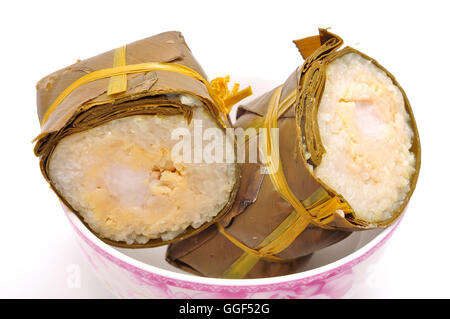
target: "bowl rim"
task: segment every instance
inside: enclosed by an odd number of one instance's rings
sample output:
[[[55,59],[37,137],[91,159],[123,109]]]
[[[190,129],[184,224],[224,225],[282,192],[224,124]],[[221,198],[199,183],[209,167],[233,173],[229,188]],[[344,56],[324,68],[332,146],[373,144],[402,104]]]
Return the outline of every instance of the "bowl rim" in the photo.
[[[310,282],[325,277],[337,274],[359,263],[368,257],[387,241],[398,226],[404,214],[394,223],[379,233],[371,240],[363,246],[350,254],[331,263],[309,270],[293,274],[266,278],[248,279],[229,279],[202,277],[187,273],[180,273],[154,266],[135,259],[123,253],[99,239],[82,223],[80,219],[63,204],[63,208],[70,223],[79,236],[99,254],[125,269],[143,275],[148,275],[157,276],[165,282],[169,282],[178,286],[186,286],[190,287],[194,284],[202,285],[205,287],[210,286],[227,288],[232,287],[248,287],[277,285],[285,283],[302,281],[303,282]]]

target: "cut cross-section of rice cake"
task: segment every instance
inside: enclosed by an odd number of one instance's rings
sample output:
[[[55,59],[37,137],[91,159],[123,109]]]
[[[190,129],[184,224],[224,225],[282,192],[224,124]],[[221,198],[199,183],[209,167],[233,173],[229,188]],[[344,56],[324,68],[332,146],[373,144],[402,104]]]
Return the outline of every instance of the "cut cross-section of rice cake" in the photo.
[[[370,223],[383,221],[391,218],[396,210],[402,205],[411,188],[410,181],[415,171],[415,155],[411,150],[414,134],[410,124],[410,117],[406,111],[403,95],[400,90],[384,72],[369,60],[356,53],[350,52],[331,61],[327,66],[325,86],[317,113],[317,118],[321,140],[324,150],[320,163],[314,169],[315,175],[347,200],[353,209],[357,217]]]
[[[113,245],[133,248],[157,246],[180,240],[202,230],[226,213],[233,201],[239,182],[239,173],[235,158],[235,140],[226,134],[226,128],[230,126],[225,109],[229,108],[220,92],[215,91],[179,32],[167,32],[126,45],[126,50],[118,49],[76,63],[44,78],[37,84],[38,112],[43,130],[36,140],[35,153],[39,157],[42,173],[62,202],[81,218],[87,227],[104,241]],[[209,130],[213,130],[218,149],[222,148],[222,153],[213,147],[214,161],[203,156],[204,135]],[[122,69],[129,70],[124,74],[114,74]],[[226,88],[228,78],[222,83],[219,87]],[[117,64],[123,57],[122,65]]]
[[[201,121],[203,129],[213,128],[225,135],[214,120],[202,106],[195,106],[190,124],[184,115],[135,115],[110,121],[94,128],[65,137],[59,141],[49,160],[49,176],[55,188],[82,217],[85,222],[100,236],[121,242],[145,244],[151,239],[171,240],[191,226],[197,228],[213,219],[226,205],[236,182],[235,164],[227,164],[225,154],[221,162],[208,164],[183,162],[183,158],[174,158],[173,149],[180,141],[172,137],[172,132],[177,129],[187,129],[194,137],[194,122]],[[194,142],[189,153],[194,154]]]
[[[340,38],[322,29],[319,36],[294,41],[303,56],[309,55],[301,71],[302,75],[298,82],[300,89],[296,111],[298,127],[297,133],[302,146],[302,157],[312,175],[329,194],[337,196],[351,207],[348,212],[336,212],[328,224],[332,227],[351,229],[364,229],[388,226],[400,216],[414,191],[420,168],[420,141],[413,113],[406,95],[394,77],[375,60],[352,48],[336,49],[343,43]],[[312,54],[309,49],[314,41],[320,41],[321,47]]]

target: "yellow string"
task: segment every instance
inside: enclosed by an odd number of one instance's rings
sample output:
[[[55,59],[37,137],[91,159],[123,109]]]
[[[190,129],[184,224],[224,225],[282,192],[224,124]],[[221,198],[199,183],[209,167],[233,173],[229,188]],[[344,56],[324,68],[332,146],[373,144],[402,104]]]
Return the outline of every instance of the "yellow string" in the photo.
[[[219,231],[245,252],[222,274],[224,278],[244,278],[262,257],[263,258],[274,261],[273,257],[284,250],[291,245],[294,240],[302,233],[311,222],[324,228],[329,228],[325,225],[333,220],[333,213],[338,210],[346,212],[351,210],[348,204],[341,202],[339,198],[335,196],[331,198],[325,190],[320,188],[303,202],[309,206],[307,211],[290,188],[285,177],[281,163],[279,151],[278,139],[273,135],[277,126],[277,119],[292,106],[293,100],[295,97],[295,91],[290,93],[281,103],[279,102],[281,94],[282,87],[278,87],[275,91],[271,98],[266,116],[264,121],[266,154],[266,163],[272,183],[281,196],[293,206],[294,210],[281,224],[258,245],[254,249],[248,247],[227,233],[220,224]],[[280,164],[276,168],[274,164],[276,162]]]
[[[220,223],[217,223],[218,231],[222,234],[236,246],[238,247],[247,253],[253,255],[258,256],[259,258],[263,257],[270,260],[275,261],[282,261],[282,259],[278,257],[274,256],[266,255],[255,249],[251,248],[244,244],[233,236],[228,233]]]
[[[265,117],[258,117],[258,118],[251,122],[245,129],[246,129],[246,133],[244,142],[260,133],[257,129],[264,127]],[[296,95],[296,90],[293,90],[284,98],[282,102],[280,102],[280,105],[278,113],[278,119],[288,111],[295,101]],[[248,130],[252,128],[256,130]]]
[[[127,90],[127,78],[126,73],[122,75],[114,76],[110,78],[110,80],[107,92],[108,95],[113,95],[124,92]],[[126,65],[126,46],[123,46],[123,47],[116,49],[114,53],[114,59],[113,66],[115,67],[122,66]]]
[[[231,109],[231,107],[243,99],[253,94],[250,86],[240,91],[239,90],[239,84],[235,83],[231,91],[228,89],[229,77],[228,75],[225,77],[219,77],[211,81],[211,88],[217,96],[221,98],[224,102],[224,105],[226,109],[228,114]]]
[[[260,259],[275,261],[271,257],[287,248],[286,244],[290,241],[282,238],[286,236],[295,236],[294,240],[299,236],[294,233],[285,231],[290,228],[292,223],[296,219],[297,212],[294,210],[282,223],[254,248],[242,249],[242,242],[239,247],[245,252],[230,265],[222,275],[225,278],[243,278],[249,273]],[[302,202],[302,203],[314,217],[313,219],[319,224],[323,224],[322,228],[327,223],[332,221],[333,215],[329,213],[338,210],[348,211],[350,209],[348,205],[340,202],[339,197],[332,197],[322,188],[319,189]],[[229,240],[231,235],[225,233],[224,228],[222,232]],[[318,217],[328,216],[325,220]],[[274,241],[279,238],[282,240]],[[262,248],[267,247],[266,250]],[[280,261],[287,261],[283,259]]]
[[[275,188],[286,201],[288,201],[299,215],[299,225],[307,226],[311,219],[311,217],[290,188],[285,177],[280,158],[278,140],[274,135],[277,128],[278,110],[277,105],[278,105],[282,87],[279,87],[274,93],[269,103],[268,112],[266,116],[265,125],[266,134],[264,134],[266,150],[265,149],[268,174]],[[275,167],[275,163],[279,164]]]
[[[218,96],[212,88],[209,82],[205,79],[196,71],[186,66],[178,64],[158,62],[148,62],[139,64],[120,66],[94,71],[76,80],[63,91],[48,108],[43,117],[41,123],[41,127],[45,124],[50,116],[59,104],[77,88],[90,82],[106,78],[122,75],[133,74],[154,71],[164,71],[173,72],[185,75],[195,79],[199,81],[205,85],[208,91],[218,108],[219,112],[225,115],[229,114],[229,107],[222,98]],[[251,94],[251,88],[247,88],[246,93],[239,97],[244,98]],[[240,92],[235,92],[234,95],[235,96]],[[233,102],[237,103],[234,99]]]

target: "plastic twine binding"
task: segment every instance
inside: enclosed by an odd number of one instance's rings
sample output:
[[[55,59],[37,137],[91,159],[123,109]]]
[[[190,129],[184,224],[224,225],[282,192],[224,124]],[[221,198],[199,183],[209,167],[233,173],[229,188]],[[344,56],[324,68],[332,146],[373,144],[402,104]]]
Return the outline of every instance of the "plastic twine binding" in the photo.
[[[212,80],[211,84],[196,71],[186,66],[172,63],[155,62],[151,62],[129,65],[124,65],[125,55],[125,49],[123,47],[116,50],[114,60],[116,65],[111,68],[94,71],[83,76],[75,81],[70,85],[57,97],[44,114],[41,121],[41,127],[44,126],[50,116],[60,103],[76,89],[81,86],[90,82],[106,78],[111,78],[108,89],[109,94],[117,94],[126,90],[126,75],[154,71],[164,71],[173,72],[185,75],[199,81],[204,84],[217,107],[217,111],[225,116],[228,114],[232,106],[252,94],[251,86],[241,91],[236,90],[236,84],[230,93],[226,84],[229,77]],[[221,118],[221,125],[225,126]],[[219,91],[214,87],[220,87]]]
[[[253,121],[245,128],[246,132],[245,138],[244,142],[251,138],[259,133],[257,129],[261,128],[264,126],[265,118],[265,117],[259,117]],[[278,113],[278,118],[285,114],[288,111],[295,101],[296,95],[296,90],[292,90],[280,103],[280,105]],[[248,130],[250,129],[256,129],[256,130]]]
[[[338,197],[332,197],[322,188],[320,188],[304,201],[300,202],[288,185],[280,162],[279,147],[277,140],[273,135],[274,131],[277,127],[277,121],[278,117],[285,113],[293,104],[295,93],[291,93],[280,103],[280,98],[282,87],[278,87],[275,91],[270,100],[267,114],[264,119],[265,139],[265,150],[268,173],[274,187],[284,199],[290,203],[294,210],[282,223],[259,244],[254,248],[250,248],[228,233],[220,223],[217,223],[218,230],[228,239],[245,252],[227,268],[221,277],[228,278],[242,278],[246,276],[261,258],[265,260],[283,262],[290,261],[276,256],[274,256],[290,246],[295,239],[303,232],[310,223],[317,225],[324,228],[329,228],[326,224],[330,223],[333,219],[333,213],[338,210],[346,212],[351,209],[346,203],[342,203]],[[280,164],[276,169],[274,164],[277,160]]]
[[[119,75],[111,77],[110,81],[108,86],[107,95],[113,95],[127,91],[127,78],[126,74],[122,74],[124,75]],[[126,65],[126,46],[116,49],[114,54],[114,58],[113,67],[117,67]]]

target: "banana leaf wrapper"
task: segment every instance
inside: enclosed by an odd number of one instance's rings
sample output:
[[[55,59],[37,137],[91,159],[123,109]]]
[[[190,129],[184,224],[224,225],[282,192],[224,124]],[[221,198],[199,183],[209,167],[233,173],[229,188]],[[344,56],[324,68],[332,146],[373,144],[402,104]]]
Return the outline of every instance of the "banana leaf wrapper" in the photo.
[[[126,88],[121,92],[110,94],[109,87],[112,76],[102,78],[84,83],[73,90],[53,109],[49,110],[67,89],[83,77],[117,66],[117,49],[83,60],[49,75],[40,80],[37,85],[37,107],[39,119],[41,123],[41,132],[37,138],[34,152],[40,159],[40,168],[43,175],[61,201],[75,213],[91,231],[106,243],[116,246],[130,248],[153,247],[184,239],[202,230],[222,217],[229,209],[234,200],[239,184],[239,171],[236,165],[236,183],[225,206],[211,221],[197,228],[190,227],[171,240],[153,239],[144,244],[135,243],[131,244],[102,237],[92,230],[81,216],[55,187],[49,175],[49,161],[58,143],[65,137],[94,128],[110,121],[135,115],[182,115],[189,121],[192,116],[192,107],[172,98],[168,98],[168,94],[188,94],[195,97],[202,102],[209,113],[223,129],[231,126],[227,116],[218,105],[218,100],[203,82],[192,76],[163,69],[145,69],[137,72],[117,75],[126,77]],[[180,32],[167,32],[126,45],[125,66],[156,62],[171,66],[186,67],[195,72],[204,79],[208,79],[205,72],[193,56]]]
[[[273,96],[278,91],[280,101],[288,101],[288,107],[279,109],[277,114],[279,133],[279,155],[286,182],[294,195],[309,213],[308,226],[304,227],[305,223],[299,223],[289,236],[281,232],[283,224],[295,215],[302,213],[295,211],[283,192],[278,191],[268,174],[261,173],[263,164],[243,164],[241,183],[235,203],[229,213],[223,217],[221,221],[193,237],[169,246],[165,258],[170,264],[192,273],[204,276],[226,278],[258,278],[284,275],[302,270],[311,254],[316,251],[345,239],[351,232],[389,226],[400,216],[413,193],[420,167],[420,144],[416,125],[408,99],[394,77],[374,60],[349,47],[339,51],[342,41],[339,37],[321,28],[319,36],[293,41],[306,61],[286,81],[283,85],[238,108],[236,127],[257,128],[264,127]],[[319,164],[321,155],[317,150],[325,151],[321,146],[317,128],[317,110],[325,84],[325,72],[327,63],[349,52],[354,52],[368,59],[387,74],[402,93],[414,135],[411,151],[416,155],[415,171],[410,181],[410,190],[401,207],[397,209],[391,218],[378,223],[371,223],[357,218],[353,210],[343,197],[315,176],[309,166]],[[284,236],[284,241],[279,242],[276,248],[266,249],[269,245]],[[257,140],[254,134],[246,142],[247,148]],[[306,150],[313,155],[309,158],[305,155]],[[279,257],[277,261],[269,257]]]

